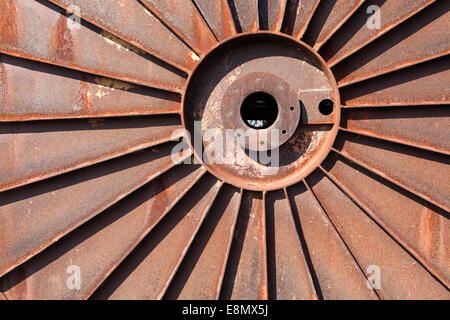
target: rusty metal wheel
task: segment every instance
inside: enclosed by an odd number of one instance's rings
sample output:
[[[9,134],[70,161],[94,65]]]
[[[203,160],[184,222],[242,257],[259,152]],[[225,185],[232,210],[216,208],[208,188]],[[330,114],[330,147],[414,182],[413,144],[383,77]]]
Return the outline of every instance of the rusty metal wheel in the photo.
[[[251,0],[1,0],[0,9],[0,299],[436,299],[449,299],[449,251],[450,57],[450,2],[427,0]],[[216,129],[223,137],[227,130],[250,130],[257,135],[256,147],[236,139],[235,149],[278,152],[277,174],[267,173],[268,165],[245,154],[241,163],[207,161],[195,146],[195,130]],[[191,136],[176,162],[173,155],[184,127]],[[273,128],[280,139],[274,142],[265,134]],[[199,145],[209,147],[205,139]]]

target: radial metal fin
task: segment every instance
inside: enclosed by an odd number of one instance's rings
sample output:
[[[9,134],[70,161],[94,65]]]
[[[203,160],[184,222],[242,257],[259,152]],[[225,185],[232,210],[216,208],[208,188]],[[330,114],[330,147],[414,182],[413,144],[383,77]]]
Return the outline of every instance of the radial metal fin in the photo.
[[[165,0],[139,0],[145,5],[176,34],[188,44],[199,54],[202,56],[211,48],[216,44],[216,40],[213,34],[199,12],[197,10],[192,0],[173,0],[169,1]],[[198,57],[194,56],[194,60],[198,60]]]
[[[316,9],[320,2],[320,0],[292,0],[288,2],[288,13],[289,15],[284,23],[286,28],[283,32],[291,33],[293,37],[300,39],[302,38],[305,32]]]
[[[266,231],[265,210],[264,195],[259,192],[244,191],[240,211],[229,259],[222,289],[221,298],[237,300],[262,299],[268,299],[267,268]]]
[[[450,108],[447,106],[421,106],[411,107],[376,108],[350,109],[350,108],[342,110],[342,126],[347,130],[357,134],[361,134],[396,142],[450,155],[450,141],[448,138],[450,135]]]
[[[355,11],[361,6],[364,0],[348,0],[344,1],[338,0],[330,0],[328,1],[320,1],[316,10],[309,24],[305,34],[302,40],[313,47],[314,49],[319,50],[322,45],[343,25],[346,20],[350,18]]]
[[[258,0],[229,0],[236,26],[237,32],[256,32],[259,28],[259,19]]]
[[[383,299],[450,299],[450,293],[436,280],[382,229],[372,220],[350,199],[325,176],[315,175],[308,179],[312,189],[358,262],[369,277],[372,285]]]
[[[98,27],[111,33],[123,40],[157,57],[166,62],[186,71],[192,70],[196,63],[193,52],[152,14],[136,1],[111,0],[105,1],[79,0],[48,0],[59,6],[80,16]]]
[[[98,119],[41,121],[10,123],[3,124],[0,128],[0,148],[7,151],[0,159],[0,167],[5,168],[0,173],[0,190],[6,190],[41,180],[76,169],[87,166],[162,143],[181,136],[181,130],[177,133],[176,129],[181,129],[179,117],[174,116],[157,116],[145,118],[118,118]]]
[[[364,165],[372,171],[389,180],[405,188],[415,194],[446,210],[450,209],[450,200],[447,195],[448,191],[440,186],[448,185],[449,177],[448,175],[450,163],[448,157],[441,154],[434,153],[424,150],[367,137],[354,135],[350,133],[343,132],[338,139],[336,143],[336,147],[342,154],[348,158]]]
[[[439,1],[425,9],[406,22],[397,27],[362,49],[344,61],[333,67],[333,72],[340,87],[344,86],[396,70],[450,54],[450,34],[448,31],[450,28],[450,2],[444,1]]]
[[[14,299],[86,299],[160,220],[170,209],[203,174],[205,170],[194,166],[188,167],[180,165],[165,173],[74,231],[40,254],[10,273],[5,279],[7,286],[14,288],[7,291],[8,296]],[[71,265],[79,269],[81,284],[79,290],[72,290],[67,284],[71,276],[70,269]],[[46,280],[54,278],[51,283]],[[14,287],[15,283],[21,284]]]
[[[414,1],[406,0],[366,0],[364,3],[355,13],[332,37],[321,49],[321,54],[331,67],[333,66],[381,36],[390,30],[397,27],[398,25],[437,0],[418,0]]]
[[[279,0],[275,1],[269,0],[259,0],[258,7],[259,12],[260,30],[268,30],[278,32],[280,31],[282,26],[287,4],[287,0]]]
[[[448,268],[449,249],[446,237],[450,229],[449,214],[431,205],[387,181],[335,154],[325,165],[333,179],[343,187],[346,191],[356,201],[393,237],[407,248],[431,271],[448,286],[450,282],[450,272]]]
[[[27,260],[124,197],[173,166],[172,153],[175,143],[169,143],[140,152],[105,162],[101,164],[73,172],[21,188],[2,193],[0,205],[0,233],[5,240],[0,248],[0,275],[4,274],[16,266]]]
[[[181,201],[165,217],[140,244],[94,295],[93,298],[98,299],[106,298],[111,299],[161,299],[185,255],[220,189],[222,183],[207,173],[200,180]]]
[[[212,30],[217,39],[222,40],[230,37],[235,35],[236,31],[231,11],[227,0],[218,0],[214,1],[206,0],[194,0],[201,13]]]
[[[317,299],[317,297],[310,273],[303,253],[303,249],[296,228],[289,202],[284,192],[282,190],[266,193],[266,216],[268,229],[266,237],[267,238],[269,277],[269,295],[271,299],[290,300],[312,300]]]
[[[51,65],[0,54],[0,89],[0,111],[0,121],[27,121],[32,120],[82,118],[140,115],[175,113],[180,112],[181,106],[179,95],[108,78],[88,74]]]
[[[67,17],[67,13],[63,9],[43,0],[30,1],[26,0],[9,0],[0,2],[0,14],[8,14],[9,32],[0,34],[0,52],[11,55],[57,65],[120,80],[176,92],[181,92],[186,78],[150,56],[129,49],[112,37],[93,26],[82,21],[78,22],[76,18],[71,16]],[[8,6],[14,3],[14,9],[9,16]],[[0,15],[0,21],[5,18]]]
[[[239,189],[225,184],[218,196],[205,220],[172,282],[165,296],[165,299],[186,299],[201,300],[218,299],[224,275],[241,199],[241,193]]]
[[[311,262],[311,271],[317,279],[316,282],[321,298],[328,300],[341,299],[377,299],[376,294],[367,286],[366,277],[342,240],[326,214],[325,214],[317,201],[304,185],[300,183],[288,189],[289,196],[293,204],[294,216],[298,221],[301,235],[306,243],[305,251]]]
[[[341,99],[347,107],[375,106],[400,106],[415,105],[446,104],[450,104],[450,92],[447,85],[450,74],[450,70],[447,65],[450,65],[450,55],[413,66],[355,84],[341,88]]]

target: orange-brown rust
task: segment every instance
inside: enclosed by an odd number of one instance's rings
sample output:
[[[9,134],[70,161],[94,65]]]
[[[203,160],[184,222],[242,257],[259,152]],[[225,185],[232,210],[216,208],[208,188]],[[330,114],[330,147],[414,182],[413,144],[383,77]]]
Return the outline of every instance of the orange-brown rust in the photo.
[[[436,241],[436,237],[438,239],[441,231],[440,228],[440,224],[439,217],[436,213],[429,209],[426,209],[426,212],[423,218],[422,222],[420,226],[420,235],[422,243],[423,248],[426,253],[433,258],[438,258],[440,251],[438,246],[440,241]]]
[[[91,97],[92,93],[89,89],[89,84],[84,80],[85,76],[83,76],[83,78],[80,82],[79,95],[78,95],[80,111],[84,109],[85,113],[90,114],[92,113],[92,101]]]
[[[201,16],[199,15],[194,15],[193,20],[194,29],[196,34],[198,38],[198,47],[203,49],[203,51],[202,52],[198,52],[201,56],[205,56],[206,50],[209,50],[214,44],[211,40],[211,35],[209,34],[209,30],[205,27],[204,22]]]
[[[0,54],[0,110],[8,108],[8,100],[7,96],[8,94],[7,75],[5,67],[2,61],[2,57]],[[2,118],[1,114],[0,116],[0,120]]]
[[[18,38],[17,23],[17,8],[15,4],[15,0],[2,0],[0,4],[0,43],[4,45],[6,44],[10,46],[15,46],[17,42]]]
[[[72,36],[67,24],[67,18],[63,15],[61,15],[58,22],[54,28],[54,31],[52,37],[52,45],[53,55],[55,59],[62,61],[69,62],[73,61],[74,57],[73,48],[73,43]]]
[[[235,25],[232,16],[230,8],[228,4],[227,0],[221,0],[221,6],[222,8],[221,13],[222,25],[221,23],[222,28],[221,32],[224,39],[235,35],[236,33]]]

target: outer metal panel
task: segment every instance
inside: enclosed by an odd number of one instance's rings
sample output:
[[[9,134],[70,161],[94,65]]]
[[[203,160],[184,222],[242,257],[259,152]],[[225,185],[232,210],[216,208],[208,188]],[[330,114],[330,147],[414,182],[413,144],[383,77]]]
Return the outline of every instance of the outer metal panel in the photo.
[[[364,271],[373,273],[369,267],[374,266],[380,267],[381,283],[377,291],[383,299],[449,299],[450,295],[448,291],[390,237],[381,229],[357,206],[326,177],[313,176],[309,181],[316,195]]]
[[[0,54],[0,121],[28,121],[32,120],[82,118],[121,116],[173,113],[179,112],[181,108],[179,95],[108,78],[88,74],[55,66]]]
[[[203,177],[189,193],[182,202],[179,202],[159,225],[136,249],[123,266],[126,269],[117,269],[115,274],[110,278],[94,297],[96,298],[121,299],[161,299],[185,255],[221,187],[222,183],[208,174]]]
[[[6,292],[11,299],[86,299],[123,260],[144,237],[183,196],[205,171],[202,169],[180,165],[155,179],[132,195],[129,196],[77,229],[68,236],[63,238],[50,248],[8,274],[5,280],[7,288],[13,288]],[[81,290],[70,290],[67,285],[67,280],[70,275],[67,270],[71,266],[76,266],[80,269],[81,281]]]
[[[2,258],[0,268],[1,275],[27,260],[65,235],[116,202],[174,165],[171,155],[172,144],[166,144],[142,152],[113,160],[51,179],[38,184],[33,184],[20,189],[12,190],[2,194],[1,203],[0,223],[2,244],[0,254]]]
[[[321,298],[326,299],[377,299],[376,294],[368,288],[365,276],[349,250],[338,234],[334,226],[313,195],[303,184],[299,184],[287,189],[293,206],[295,218],[298,219],[300,233],[304,238],[306,246],[305,250],[311,262],[310,268],[317,279],[315,283],[318,287]]]

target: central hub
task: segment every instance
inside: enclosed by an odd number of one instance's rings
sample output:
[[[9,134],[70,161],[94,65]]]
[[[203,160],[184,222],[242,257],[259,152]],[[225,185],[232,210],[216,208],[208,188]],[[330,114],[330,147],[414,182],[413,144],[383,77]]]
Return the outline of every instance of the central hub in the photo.
[[[340,101],[336,83],[326,63],[307,45],[288,36],[266,32],[239,35],[220,44],[202,59],[190,77],[183,100],[183,124],[190,134],[190,144],[197,160],[201,161],[208,170],[222,180],[238,187],[253,190],[271,190],[283,188],[297,182],[305,177],[321,163],[328,153],[334,141],[337,132],[340,115]]]
[[[249,72],[237,77],[227,88],[222,99],[221,112],[223,119],[228,119],[224,124],[225,129],[244,131],[246,138],[238,142],[241,146],[249,150],[264,151],[276,148],[287,141],[294,133],[299,123],[301,109],[299,105],[298,95],[285,80],[274,74],[267,72]]]
[[[265,129],[271,127],[277,118],[278,114],[278,106],[276,101],[274,97],[267,93],[263,92],[254,92],[244,99],[241,106],[241,115],[242,119],[250,128],[259,130],[260,129]]]

